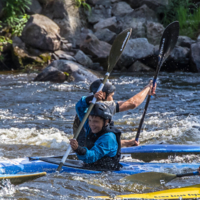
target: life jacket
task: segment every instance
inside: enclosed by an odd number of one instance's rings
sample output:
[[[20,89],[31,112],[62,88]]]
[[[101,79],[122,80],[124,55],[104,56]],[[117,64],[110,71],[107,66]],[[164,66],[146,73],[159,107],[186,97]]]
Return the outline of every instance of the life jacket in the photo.
[[[113,157],[105,156],[93,163],[85,163],[84,166],[86,168],[102,171],[114,170],[118,170],[123,166],[119,163],[121,155],[121,141],[120,136],[121,138],[121,132],[115,127],[111,124],[109,124],[109,125],[103,128],[103,130],[96,134],[90,132],[86,138],[86,148],[90,150],[94,145],[94,144],[98,139],[100,137],[104,134],[111,132],[115,134],[116,136],[117,141],[118,145],[118,149],[116,155]]]
[[[77,139],[78,143],[81,147],[84,147],[85,146],[85,142],[86,138],[85,139],[86,133],[86,131],[84,127],[81,129],[81,130]],[[80,124],[81,123],[79,118],[77,114],[76,114],[73,125],[73,134],[75,135],[76,132]]]

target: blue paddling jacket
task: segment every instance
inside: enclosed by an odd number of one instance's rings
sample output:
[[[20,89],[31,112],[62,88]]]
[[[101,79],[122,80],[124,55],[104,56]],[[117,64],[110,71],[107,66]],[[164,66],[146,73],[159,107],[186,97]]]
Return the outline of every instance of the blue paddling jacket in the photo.
[[[120,140],[121,132],[113,126],[111,125],[108,126],[103,128],[100,132],[96,134],[92,133],[87,119],[84,125],[85,132],[86,136],[86,147],[82,147],[79,145],[78,149],[74,151],[77,153],[77,157],[85,163],[85,167],[92,168],[98,170],[98,169],[103,170],[118,170],[120,166],[119,162],[120,158],[121,146]],[[76,107],[76,112],[81,122],[83,118],[88,109],[90,99],[87,98],[89,97],[83,97],[77,102]]]

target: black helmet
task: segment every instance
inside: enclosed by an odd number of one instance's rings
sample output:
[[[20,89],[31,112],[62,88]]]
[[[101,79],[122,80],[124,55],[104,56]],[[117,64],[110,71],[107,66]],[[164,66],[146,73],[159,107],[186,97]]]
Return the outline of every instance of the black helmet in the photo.
[[[104,93],[105,91],[107,95],[111,93],[115,92],[116,89],[114,85],[108,81],[107,81],[104,86],[102,90]],[[103,81],[102,79],[98,79],[94,81],[90,86],[90,93],[91,91],[94,95],[96,93],[100,85]]]
[[[97,102],[94,106],[90,114],[90,115],[94,116],[98,116],[106,120],[111,120],[112,116],[111,112],[108,106],[103,103]]]

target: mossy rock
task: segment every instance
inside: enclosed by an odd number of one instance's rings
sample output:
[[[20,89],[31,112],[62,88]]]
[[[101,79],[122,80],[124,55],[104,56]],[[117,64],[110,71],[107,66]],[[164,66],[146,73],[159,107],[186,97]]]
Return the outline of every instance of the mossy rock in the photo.
[[[48,61],[51,61],[51,55],[48,53],[43,53],[38,56],[44,61],[42,62],[48,63]]]

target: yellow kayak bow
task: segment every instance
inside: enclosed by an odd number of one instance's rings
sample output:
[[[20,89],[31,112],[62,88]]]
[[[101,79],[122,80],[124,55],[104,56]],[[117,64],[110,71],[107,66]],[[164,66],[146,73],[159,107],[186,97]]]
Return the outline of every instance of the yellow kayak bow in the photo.
[[[112,199],[119,200],[123,200],[144,199],[191,199],[196,198],[194,199],[200,198],[200,184],[196,185],[194,185],[186,187],[173,189],[166,190],[149,193],[139,194],[135,194],[119,195],[114,197],[116,198],[111,198],[107,196],[102,196],[90,197],[94,199],[99,199],[114,200]]]

